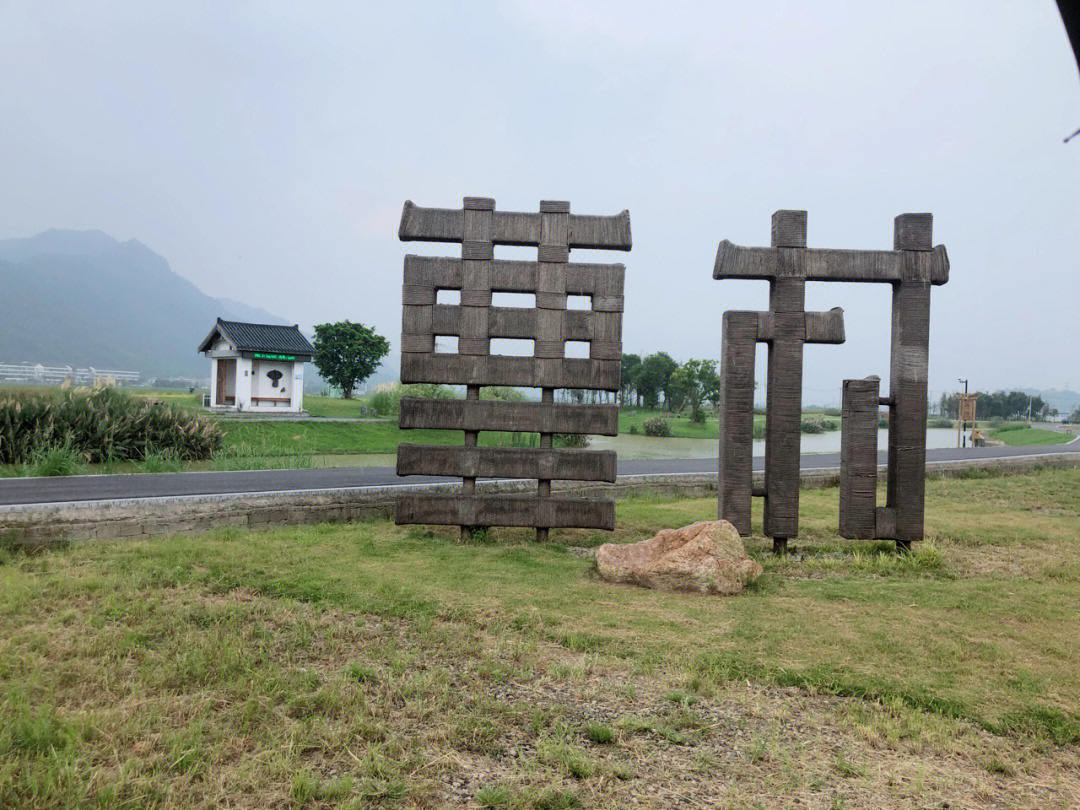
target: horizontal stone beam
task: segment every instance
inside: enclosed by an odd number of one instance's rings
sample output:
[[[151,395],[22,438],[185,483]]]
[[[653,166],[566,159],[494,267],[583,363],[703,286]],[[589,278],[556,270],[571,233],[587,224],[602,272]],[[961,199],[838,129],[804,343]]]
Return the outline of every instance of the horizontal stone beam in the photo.
[[[399,228],[399,238],[403,241],[460,242],[464,239],[464,210],[418,207],[411,201],[405,201]],[[583,249],[609,249],[629,251],[632,246],[629,213],[625,210],[614,216],[568,215],[568,247]],[[500,245],[539,246],[541,234],[541,213],[499,211],[492,211],[491,242]]]
[[[810,281],[829,281],[895,283],[903,281],[924,281],[936,285],[946,284],[949,276],[949,261],[944,245],[939,245],[928,251],[868,251],[806,248],[743,247],[724,239],[719,245],[713,272],[714,279],[744,279],[771,280],[778,277],[781,265],[780,250],[787,253],[784,272]]]
[[[401,371],[400,378],[402,383],[431,383],[451,385],[464,385],[583,389],[617,391],[620,385],[620,360],[610,360],[571,358],[546,359],[532,357],[497,355],[468,355],[444,353],[415,353],[403,352],[401,356]]]
[[[781,333],[783,338],[797,337],[807,343],[840,344],[845,342],[844,314],[842,308],[837,307],[827,311],[776,313],[769,311],[745,311],[731,310],[724,313],[725,336],[732,329],[729,340],[752,340],[756,342],[771,342]],[[735,319],[756,317],[756,331],[754,327],[754,320],[745,320],[737,326],[732,320],[732,328],[728,326],[730,316]]]
[[[596,311],[622,311],[625,265],[618,263],[570,263],[563,265],[561,271],[565,276],[565,294],[593,296],[592,309]],[[461,290],[463,285],[463,261],[459,258],[419,256],[409,253],[405,258],[404,284],[407,295],[425,295],[424,299],[405,302],[417,304],[435,304],[435,291],[442,289]],[[488,279],[491,292],[536,293],[538,289],[538,264],[534,261],[504,260],[495,259],[488,262]]]
[[[434,346],[436,336],[463,336],[468,308],[452,305],[436,305],[428,311],[419,311],[419,307],[405,310],[403,320],[402,350],[430,353]],[[562,315],[562,341],[589,342],[589,359],[621,360],[620,321],[614,315],[583,310],[567,310]],[[540,336],[540,313],[537,309],[502,307],[492,307],[487,310],[487,339],[505,338],[537,340]]]
[[[807,343],[841,344],[845,342],[843,308],[836,307],[828,311],[798,312],[791,313],[757,312],[758,321],[757,342],[771,342],[779,336],[784,338],[799,337]]]
[[[613,405],[578,405],[561,403],[513,402],[478,400],[443,400],[403,397],[399,407],[399,427],[404,430],[425,428],[454,430],[586,434],[614,436],[618,434],[618,407]]]
[[[436,476],[596,481],[615,482],[617,472],[617,454],[613,451],[486,447],[463,447],[429,446],[404,443],[399,445],[397,457],[397,474],[401,476],[410,475],[432,475]]]
[[[592,500],[583,498],[485,495],[432,495],[427,493],[400,495],[396,501],[395,522],[400,525],[413,524],[466,526],[489,526],[543,528],[583,528],[613,530],[615,522],[614,502],[609,500]]]

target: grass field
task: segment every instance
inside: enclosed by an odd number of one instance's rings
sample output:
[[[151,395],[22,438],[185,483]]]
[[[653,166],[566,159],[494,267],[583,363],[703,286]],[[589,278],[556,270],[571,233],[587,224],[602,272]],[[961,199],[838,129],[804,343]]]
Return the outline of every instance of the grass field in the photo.
[[[693,423],[688,412],[677,418],[668,419],[672,437],[685,438],[716,439],[718,432],[718,420],[709,412],[705,421],[701,423]],[[660,416],[663,412],[640,408],[625,408],[620,408],[619,421],[619,430],[621,434],[629,434],[634,427],[639,434],[644,435],[644,422],[648,419]],[[765,417],[755,417],[755,419],[762,419]]]
[[[561,545],[537,546],[513,530],[471,544],[383,522],[250,533],[226,530],[185,539],[78,545],[29,557],[9,550],[0,566],[0,807],[498,807],[523,808],[715,806],[737,808],[991,807],[1066,808],[1080,803],[1080,469],[1015,477],[935,480],[928,482],[928,541],[901,558],[882,545],[836,538],[836,490],[805,491],[799,555],[776,560],[759,538],[747,545],[766,572],[745,595],[727,599],[660,593],[604,584],[594,575],[592,560],[567,546],[592,546],[604,539],[589,532],[554,532]],[[617,541],[714,515],[715,500],[632,499],[618,503]]]
[[[992,430],[990,434],[991,438],[998,439],[1010,446],[1035,446],[1067,443],[1077,437],[1073,434],[1068,434],[1061,432],[1027,426],[1020,424]]]
[[[429,430],[399,430],[396,420],[387,419],[359,422],[314,422],[227,421],[221,424],[227,447],[250,454],[269,456],[287,455],[299,452],[322,454],[394,453],[401,442],[442,445],[463,445],[464,435],[461,431]],[[538,434],[481,432],[478,443],[483,446],[530,446],[538,446]]]

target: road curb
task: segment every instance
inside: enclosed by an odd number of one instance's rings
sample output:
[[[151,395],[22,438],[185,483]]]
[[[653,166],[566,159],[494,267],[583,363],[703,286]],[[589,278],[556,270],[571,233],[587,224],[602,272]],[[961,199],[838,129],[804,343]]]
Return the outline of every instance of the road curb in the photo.
[[[226,526],[258,529],[329,522],[352,522],[392,517],[395,495],[404,489],[453,492],[457,484],[387,485],[279,492],[196,495],[96,501],[0,506],[0,534],[23,546],[33,546],[77,541],[195,534]],[[716,473],[674,473],[619,476],[614,484],[587,484],[557,481],[552,490],[589,497],[665,496],[704,497],[716,494]],[[1080,451],[1049,454],[931,462],[926,465],[928,477],[965,476],[982,469],[1005,475],[1020,474],[1039,468],[1080,467]],[[802,470],[799,486],[804,489],[835,487],[839,480],[839,468]],[[534,481],[489,481],[478,484],[479,491],[505,493],[534,491]],[[754,473],[754,485],[762,485],[763,473]]]

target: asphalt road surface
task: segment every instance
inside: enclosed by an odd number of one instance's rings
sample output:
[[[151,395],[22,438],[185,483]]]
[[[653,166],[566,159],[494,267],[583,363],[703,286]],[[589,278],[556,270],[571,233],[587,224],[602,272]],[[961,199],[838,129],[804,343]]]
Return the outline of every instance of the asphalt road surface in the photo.
[[[0,479],[0,506],[199,495],[257,493],[393,486],[413,486],[425,483],[453,481],[460,479],[415,476],[401,478],[389,466],[282,470],[74,476],[68,477]],[[1005,447],[927,450],[927,461],[938,461],[1037,455],[1080,451],[1080,442],[1032,447]],[[696,459],[619,460],[618,467],[619,476],[716,473],[717,459]],[[835,469],[839,467],[839,453],[802,455],[801,469]],[[763,456],[754,459],[754,470],[763,470]],[[885,463],[885,451],[879,454],[880,463]]]

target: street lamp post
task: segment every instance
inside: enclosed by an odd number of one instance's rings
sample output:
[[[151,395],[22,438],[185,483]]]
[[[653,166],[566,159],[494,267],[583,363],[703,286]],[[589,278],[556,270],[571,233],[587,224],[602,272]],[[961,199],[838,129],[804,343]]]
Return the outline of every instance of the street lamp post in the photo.
[[[966,449],[966,423],[962,422],[960,426],[961,434],[961,447]],[[964,378],[958,378],[958,382],[963,383],[965,398],[968,393],[968,379]],[[958,404],[958,419],[960,416],[960,407]]]

